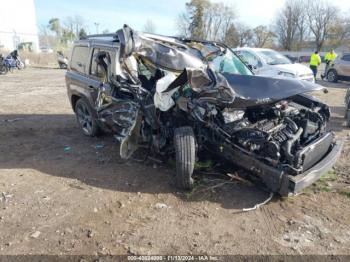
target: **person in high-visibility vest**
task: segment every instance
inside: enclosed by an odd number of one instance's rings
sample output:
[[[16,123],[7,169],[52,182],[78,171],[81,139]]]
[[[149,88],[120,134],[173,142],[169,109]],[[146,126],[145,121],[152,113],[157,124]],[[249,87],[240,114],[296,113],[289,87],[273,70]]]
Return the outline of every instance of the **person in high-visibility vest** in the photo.
[[[316,52],[314,53],[310,56],[310,69],[312,70],[314,77],[315,81],[316,79],[317,71],[318,67],[321,63],[321,59],[318,53],[318,51],[314,51]]]
[[[337,55],[332,48],[329,53],[328,51],[325,56],[325,61],[326,65],[325,69],[324,74],[321,75],[322,80],[326,75],[328,70],[328,69],[332,62],[336,59]]]

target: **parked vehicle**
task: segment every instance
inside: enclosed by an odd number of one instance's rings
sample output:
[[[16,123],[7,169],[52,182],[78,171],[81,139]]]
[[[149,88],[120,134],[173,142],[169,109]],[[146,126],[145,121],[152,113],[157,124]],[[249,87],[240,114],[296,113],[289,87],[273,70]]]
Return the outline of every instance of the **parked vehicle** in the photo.
[[[8,71],[12,71],[15,67],[16,68],[20,70],[25,68],[25,64],[22,62],[20,58],[17,50],[14,50],[5,58],[4,63]]]
[[[5,63],[5,59],[1,53],[0,55],[0,74],[6,74],[8,72],[8,68]]]
[[[60,69],[67,69],[68,65],[69,62],[67,57],[65,56],[64,55],[61,51],[57,51],[57,59]]]
[[[334,140],[332,132],[327,131],[327,125],[330,115],[329,107],[306,93],[324,88],[310,82],[291,79],[279,79],[257,76],[225,45],[217,42],[201,41],[136,32],[126,25],[115,34],[90,36],[75,42],[66,75],[66,81],[68,96],[82,132],[88,136],[96,136],[100,131],[111,132],[120,143],[120,156],[125,159],[129,158],[141,143],[148,145],[150,152],[165,157],[175,156],[176,162],[176,182],[182,189],[189,189],[193,187],[193,169],[199,151],[206,151],[247,170],[262,180],[271,191],[285,196],[297,193],[314,182],[332,167],[341,152],[342,142]]]
[[[327,72],[325,74],[329,82],[336,82],[340,80],[350,81],[350,53],[345,53],[343,54],[338,56],[328,68]]]
[[[299,62],[298,61],[298,57],[290,55],[286,54],[288,55],[284,55],[293,63]]]
[[[346,123],[347,127],[350,127],[350,88],[348,88],[347,91],[345,98],[345,105],[346,109],[345,114]]]
[[[43,46],[41,47],[40,48],[40,52],[50,54],[54,52],[54,51],[51,47]]]
[[[246,47],[234,49],[235,52],[242,57],[242,58],[247,64],[251,66],[255,74],[258,75],[273,77],[280,77],[295,78],[301,80],[306,80],[314,83],[314,78],[312,72],[310,68],[304,65],[297,63],[292,63],[288,58],[281,54],[275,51],[270,49],[260,48],[249,48]]]

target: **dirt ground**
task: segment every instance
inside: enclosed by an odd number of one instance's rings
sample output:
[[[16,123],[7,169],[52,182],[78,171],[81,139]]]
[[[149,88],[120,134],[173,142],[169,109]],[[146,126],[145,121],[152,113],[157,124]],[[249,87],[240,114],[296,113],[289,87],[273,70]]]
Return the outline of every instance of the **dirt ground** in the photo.
[[[275,197],[271,202],[257,210],[249,212],[240,212],[242,208],[251,207],[267,198],[270,194],[249,183],[237,181],[210,189],[208,180],[216,179],[210,176],[202,178],[201,189],[190,193],[178,192],[173,181],[175,170],[170,166],[151,162],[143,163],[136,161],[122,162],[118,156],[118,146],[111,137],[88,138],[83,135],[78,128],[67,97],[63,70],[29,68],[0,77],[0,254],[191,254],[350,254],[350,199],[349,158],[350,144],[347,140],[342,155],[335,169],[336,177],[322,182],[298,196],[286,199]],[[348,83],[330,84],[329,94],[316,94],[332,107],[332,127],[340,138],[348,138],[350,130],[343,126],[344,105],[343,100]]]

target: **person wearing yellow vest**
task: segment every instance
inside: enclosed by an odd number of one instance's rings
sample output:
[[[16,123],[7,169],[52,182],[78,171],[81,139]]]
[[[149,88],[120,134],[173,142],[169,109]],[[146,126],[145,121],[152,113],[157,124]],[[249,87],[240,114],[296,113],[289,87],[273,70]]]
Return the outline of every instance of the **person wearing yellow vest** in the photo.
[[[316,52],[314,53],[310,56],[310,69],[312,70],[314,77],[315,81],[316,79],[317,71],[318,67],[321,63],[321,59],[318,53],[318,51],[314,51]]]
[[[329,67],[334,60],[336,59],[337,55],[332,48],[329,53],[328,51],[325,56],[325,61],[326,65],[325,69],[324,74],[321,75],[322,80],[325,76],[327,72]]]

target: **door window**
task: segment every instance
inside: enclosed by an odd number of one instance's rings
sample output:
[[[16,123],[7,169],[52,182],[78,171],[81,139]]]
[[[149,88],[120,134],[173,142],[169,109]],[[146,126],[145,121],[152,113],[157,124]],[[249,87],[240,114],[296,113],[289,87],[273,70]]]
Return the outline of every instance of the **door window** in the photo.
[[[85,46],[75,46],[73,50],[72,57],[71,66],[70,64],[71,70],[76,71],[81,73],[85,73],[86,71],[86,67],[88,63],[89,53],[89,48]]]
[[[350,62],[350,54],[347,54],[343,56],[342,59],[343,60],[349,62]]]
[[[90,75],[101,79],[105,77],[103,69],[99,66],[98,65],[95,60],[96,55],[101,51],[108,52],[111,59],[112,71],[115,59],[115,51],[108,50],[101,48],[94,48],[91,60]]]

